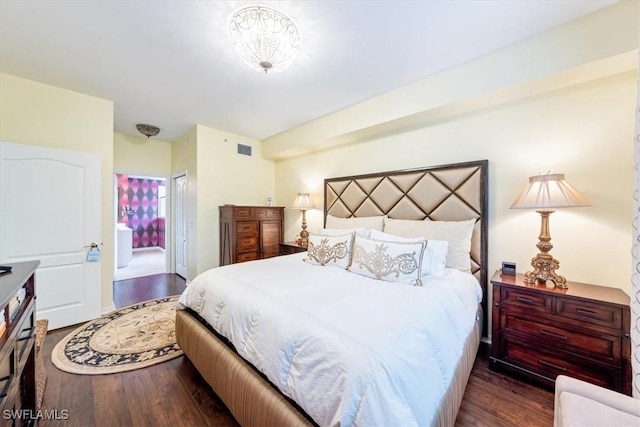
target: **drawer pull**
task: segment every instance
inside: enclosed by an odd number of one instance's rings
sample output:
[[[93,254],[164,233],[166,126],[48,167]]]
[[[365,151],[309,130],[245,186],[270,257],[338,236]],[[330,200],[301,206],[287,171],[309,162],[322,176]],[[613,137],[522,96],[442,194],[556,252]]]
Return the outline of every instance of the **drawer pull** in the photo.
[[[576,311],[577,313],[591,317],[595,317],[599,314],[598,313],[594,311],[581,308],[577,308]]]
[[[567,371],[567,368],[560,366],[550,362],[546,361],[542,359],[538,359],[538,362],[543,365],[546,366],[565,372]]]
[[[519,296],[515,298],[518,302],[522,302],[528,304],[532,304],[534,303],[533,299],[526,297]]]
[[[552,337],[557,338],[564,340],[568,340],[567,336],[560,334],[552,332],[542,329],[539,330],[539,331],[541,335],[544,335]]]

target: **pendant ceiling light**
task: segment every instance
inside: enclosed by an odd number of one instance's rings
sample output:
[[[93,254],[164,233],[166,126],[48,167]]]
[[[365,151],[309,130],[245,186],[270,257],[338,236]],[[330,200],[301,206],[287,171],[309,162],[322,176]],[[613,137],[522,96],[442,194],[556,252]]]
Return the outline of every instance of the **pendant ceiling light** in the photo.
[[[161,130],[157,127],[152,125],[146,124],[136,124],[136,127],[138,131],[149,138],[153,136],[157,136],[160,131]]]
[[[229,29],[231,40],[243,61],[251,67],[266,74],[281,71],[292,63],[297,53],[301,40],[299,32],[295,24],[286,16],[277,10],[262,6],[251,6],[239,10],[232,17]]]

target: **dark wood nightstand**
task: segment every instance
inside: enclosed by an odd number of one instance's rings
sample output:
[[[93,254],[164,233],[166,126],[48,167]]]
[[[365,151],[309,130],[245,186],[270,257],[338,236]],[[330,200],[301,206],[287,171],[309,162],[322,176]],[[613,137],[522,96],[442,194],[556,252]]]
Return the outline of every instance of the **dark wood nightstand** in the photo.
[[[305,252],[307,251],[307,247],[298,245],[295,241],[291,241],[293,242],[283,242],[279,243],[279,251],[280,255],[287,255],[301,252]]]
[[[554,387],[556,376],[563,374],[631,395],[630,298],[620,289],[567,281],[568,289],[554,288],[552,284],[547,286],[523,283],[524,275],[509,276],[497,271],[491,279],[493,287],[491,369],[508,371],[524,375],[536,382],[548,387]]]

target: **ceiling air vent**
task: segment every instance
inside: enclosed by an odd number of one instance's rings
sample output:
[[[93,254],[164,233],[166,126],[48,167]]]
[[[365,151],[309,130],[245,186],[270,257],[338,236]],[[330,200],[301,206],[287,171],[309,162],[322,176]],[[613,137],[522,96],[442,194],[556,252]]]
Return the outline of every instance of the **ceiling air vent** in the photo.
[[[251,156],[252,156],[252,146],[238,143],[237,146],[237,153],[242,155]]]

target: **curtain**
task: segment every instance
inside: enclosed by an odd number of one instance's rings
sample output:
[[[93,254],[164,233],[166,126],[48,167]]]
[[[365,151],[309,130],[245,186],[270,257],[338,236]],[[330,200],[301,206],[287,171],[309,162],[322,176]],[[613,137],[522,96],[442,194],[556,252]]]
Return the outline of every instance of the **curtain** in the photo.
[[[631,337],[631,357],[633,377],[632,393],[635,398],[640,399],[640,76],[639,74],[638,87],[638,99],[636,107],[636,132],[634,142],[634,150],[635,154],[634,165],[634,187],[633,197],[634,199],[633,230],[632,265],[635,267],[632,273],[631,298],[630,310],[631,312],[631,325],[630,329]]]

